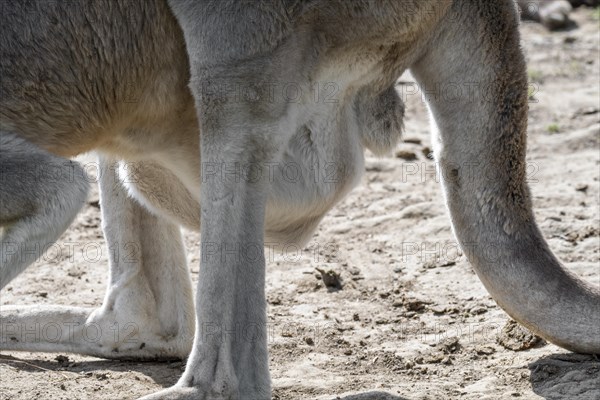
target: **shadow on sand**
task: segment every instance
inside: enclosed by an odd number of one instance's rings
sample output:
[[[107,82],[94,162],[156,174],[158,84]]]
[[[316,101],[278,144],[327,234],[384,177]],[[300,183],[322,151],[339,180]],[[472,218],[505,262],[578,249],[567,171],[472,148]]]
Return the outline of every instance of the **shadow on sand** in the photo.
[[[376,391],[368,392],[360,394],[346,396],[344,397],[333,398],[332,400],[408,400],[407,398],[401,397],[384,392]]]
[[[559,398],[570,399],[580,399],[584,400],[600,399],[600,358],[596,355],[589,355],[570,353],[556,353],[539,359],[528,366],[531,372],[530,379],[533,392],[546,399],[555,399]]]
[[[546,399],[557,399],[555,398],[594,400],[600,399],[600,358],[596,355],[587,355],[571,353],[556,353],[539,359],[529,364],[531,386],[534,393]],[[128,362],[109,360],[77,361],[26,360],[3,354],[0,358],[0,364],[5,364],[23,371],[45,373],[49,371],[79,373],[92,376],[104,381],[106,372],[122,372],[135,371],[147,376],[162,387],[169,387],[177,382],[185,366],[182,361],[168,362]],[[407,398],[380,391],[370,391],[365,393],[343,396],[323,397],[328,400],[409,400]]]
[[[138,372],[148,377],[162,387],[169,387],[175,384],[181,375],[186,363],[179,361],[169,362],[163,361],[159,362],[147,361],[149,362],[133,361],[101,360],[71,361],[65,358],[65,361],[38,360],[23,359],[7,355],[0,355],[0,364],[5,364],[22,371],[31,372],[47,373],[48,371],[74,373],[79,374],[88,375],[102,381],[109,379],[106,372]]]

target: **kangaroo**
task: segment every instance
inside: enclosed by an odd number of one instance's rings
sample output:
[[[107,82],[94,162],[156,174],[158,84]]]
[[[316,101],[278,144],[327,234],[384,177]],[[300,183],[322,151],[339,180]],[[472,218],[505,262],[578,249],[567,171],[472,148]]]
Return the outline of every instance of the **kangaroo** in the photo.
[[[0,182],[2,186],[0,193],[0,226],[4,229],[0,245],[0,288],[6,284],[40,256],[45,248],[55,242],[71,223],[85,202],[89,188],[84,172],[79,164],[46,152],[12,133],[3,131],[0,137]]]
[[[364,148],[381,154],[393,148],[401,135],[404,106],[393,86],[404,70],[410,70],[426,93],[435,141],[434,154],[445,179],[442,184],[455,235],[488,292],[509,315],[546,339],[571,351],[600,353],[600,291],[565,269],[550,251],[534,220],[525,169],[527,105],[527,78],[518,29],[519,15],[514,1],[390,0],[282,0],[278,1],[100,0],[92,2],[4,1],[0,27],[0,128],[3,141],[18,140],[45,153],[67,158],[89,150],[99,153],[102,225],[111,256],[108,290],[99,309],[51,306],[6,306],[0,312],[0,346],[2,350],[72,352],[108,358],[163,359],[188,357],[185,371],[176,386],[143,397],[149,399],[271,399],[267,352],[264,242],[303,245],[329,209],[356,185],[364,168]],[[201,230],[200,274],[195,305],[179,226]],[[66,334],[54,339],[28,337],[22,327],[50,323]],[[21,192],[14,180],[1,189],[12,205],[20,195],[44,203],[47,193]],[[3,262],[0,285],[5,285],[27,265]],[[438,91],[446,83],[470,89],[469,95],[449,98]],[[10,145],[3,150],[3,168],[11,169],[19,147]],[[140,255],[129,261],[117,256],[124,245],[133,245]],[[491,260],[482,249],[491,243],[502,253]],[[134,328],[128,335],[114,336],[114,326]],[[89,328],[101,333],[94,342],[86,339]],[[284,167],[294,165],[298,173],[290,180]],[[335,180],[322,179],[333,171]]]

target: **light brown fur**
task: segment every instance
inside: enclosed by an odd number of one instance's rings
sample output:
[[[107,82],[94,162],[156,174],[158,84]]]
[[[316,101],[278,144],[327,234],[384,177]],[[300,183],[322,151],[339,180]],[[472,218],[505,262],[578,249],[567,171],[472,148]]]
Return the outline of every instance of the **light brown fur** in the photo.
[[[57,343],[10,341],[0,333],[0,345],[15,350],[73,351],[105,357],[152,358],[184,357],[192,348],[186,369],[178,384],[146,399],[270,399],[266,335],[265,262],[262,251],[265,241],[302,246],[326,212],[357,183],[363,171],[363,152],[366,147],[380,153],[391,150],[400,136],[404,107],[393,87],[399,76],[408,68],[427,92],[435,136],[435,153],[443,176],[452,176],[443,186],[455,233],[479,276],[497,302],[513,317],[557,344],[576,351],[600,352],[597,330],[600,325],[599,291],[566,271],[548,249],[534,221],[525,174],[527,93],[525,61],[519,47],[518,14],[512,1],[371,0],[231,1],[150,0],[141,2],[108,0],[95,2],[5,4],[0,31],[0,66],[1,70],[0,129],[65,157],[93,149],[103,154],[102,165],[119,162],[120,176],[104,176],[101,184],[103,227],[109,248],[124,243],[136,243],[143,255],[133,263],[111,258],[110,284],[103,306],[97,310],[32,307],[3,307],[0,323],[14,327],[51,320],[80,325],[133,321],[146,328],[139,332],[144,347],[105,339],[92,346],[79,337]],[[174,223],[201,229],[202,247],[194,342],[190,284],[180,235]],[[441,84],[472,85],[473,96],[448,99],[435,89]],[[503,251],[496,263],[485,258],[480,245],[492,242]],[[479,163],[491,169],[493,179],[479,170],[469,177],[467,164]],[[237,335],[249,327],[257,330],[251,340],[240,340]],[[284,89],[292,83],[302,93],[292,101]],[[300,174],[292,180],[284,174],[288,165],[296,165]],[[322,101],[329,95],[327,83],[335,86],[334,101]],[[137,162],[141,173],[126,168],[127,162]],[[263,172],[253,179],[252,166]],[[333,170],[335,180],[323,179]]]

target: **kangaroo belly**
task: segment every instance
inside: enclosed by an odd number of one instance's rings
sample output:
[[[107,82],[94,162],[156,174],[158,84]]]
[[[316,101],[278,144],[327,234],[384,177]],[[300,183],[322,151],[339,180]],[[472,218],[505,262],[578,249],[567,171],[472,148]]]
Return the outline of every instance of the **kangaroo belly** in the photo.
[[[50,151],[66,156],[70,156],[102,146],[129,126],[158,120],[188,100],[185,95],[189,78],[188,64],[184,40],[179,27],[165,0],[148,0],[137,2],[122,0],[77,1],[72,2],[4,0],[0,28],[0,129],[9,130]]]
[[[351,101],[341,101],[337,103],[306,106],[290,128],[294,130],[281,158],[275,165],[267,206],[265,226],[266,241],[275,247],[293,243],[300,246],[306,243],[325,214],[357,184],[364,169],[363,147],[360,136],[361,129],[355,117]]]

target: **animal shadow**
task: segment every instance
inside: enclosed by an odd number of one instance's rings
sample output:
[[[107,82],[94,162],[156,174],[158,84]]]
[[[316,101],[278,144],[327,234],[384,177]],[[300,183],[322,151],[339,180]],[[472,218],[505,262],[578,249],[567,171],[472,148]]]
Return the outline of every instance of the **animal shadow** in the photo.
[[[0,365],[5,364],[22,371],[46,373],[49,371],[59,372],[63,371],[81,374],[92,379],[100,381],[109,382],[112,378],[111,372],[138,372],[145,375],[158,384],[163,387],[169,387],[175,384],[178,380],[186,363],[179,361],[170,362],[162,361],[127,361],[111,360],[83,361],[71,362],[68,357],[60,355],[56,357],[54,361],[46,360],[25,360],[8,355],[0,355]]]
[[[543,357],[528,366],[531,372],[530,379],[534,393],[546,399],[566,399],[595,400],[600,399],[600,358],[596,355],[589,355],[570,353],[559,353]]]
[[[378,391],[373,391],[371,392],[367,392],[359,394],[350,395],[342,397],[335,397],[330,400],[408,400],[407,398],[401,397],[384,392]]]

